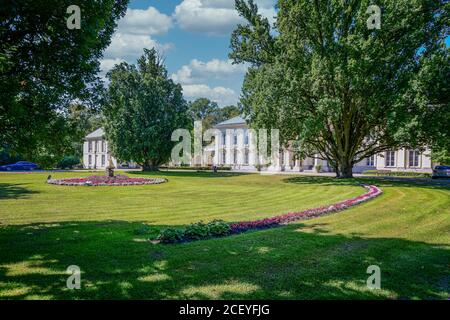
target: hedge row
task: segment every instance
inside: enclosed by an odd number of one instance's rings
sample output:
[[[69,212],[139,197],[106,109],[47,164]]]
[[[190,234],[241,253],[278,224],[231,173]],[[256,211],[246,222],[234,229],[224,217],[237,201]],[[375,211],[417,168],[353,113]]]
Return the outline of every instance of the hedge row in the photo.
[[[363,172],[364,175],[377,176],[381,176],[402,177],[431,177],[431,173],[421,172],[410,172],[400,171],[380,170],[368,170]]]
[[[212,171],[213,169],[212,167],[198,166],[163,166],[159,168],[161,169],[178,170],[188,170],[207,171]],[[229,171],[233,168],[225,166],[224,166],[219,166],[216,168],[220,171]]]

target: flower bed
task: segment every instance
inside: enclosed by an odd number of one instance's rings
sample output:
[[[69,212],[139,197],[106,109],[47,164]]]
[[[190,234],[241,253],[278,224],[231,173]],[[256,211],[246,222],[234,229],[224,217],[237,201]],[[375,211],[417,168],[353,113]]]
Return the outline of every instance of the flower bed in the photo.
[[[162,178],[131,178],[125,175],[117,175],[113,177],[101,176],[92,176],[80,178],[54,179],[48,179],[47,183],[56,185],[73,186],[119,186],[142,185],[159,184],[167,182],[167,180]]]
[[[316,217],[343,210],[347,208],[376,197],[382,193],[381,189],[375,186],[367,186],[363,186],[368,190],[365,194],[327,206],[312,209],[308,209],[300,212],[289,213],[278,216],[252,221],[233,223],[230,225],[232,234],[240,233],[253,229],[263,229],[277,226],[298,220]]]
[[[307,219],[317,217],[346,209],[350,207],[377,197],[382,193],[381,189],[375,186],[371,186],[363,185],[368,191],[362,195],[327,206],[312,209],[308,209],[300,212],[295,212],[258,220],[233,223],[228,224],[228,228],[220,228],[220,232],[214,234],[207,232],[210,224],[215,225],[225,224],[225,222],[219,221],[215,221],[209,224],[193,224],[184,229],[176,229],[170,228],[163,231],[158,238],[158,241],[165,243],[185,242],[188,241],[204,239],[213,237],[224,236],[241,233],[249,230],[264,229],[271,228],[299,220]],[[189,237],[190,230],[198,230],[203,232],[196,232],[197,238]],[[197,235],[205,235],[203,238]]]

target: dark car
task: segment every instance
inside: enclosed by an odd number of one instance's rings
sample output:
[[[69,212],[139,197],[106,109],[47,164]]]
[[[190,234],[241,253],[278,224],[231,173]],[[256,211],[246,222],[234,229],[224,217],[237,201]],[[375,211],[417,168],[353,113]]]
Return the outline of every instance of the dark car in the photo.
[[[0,166],[0,171],[29,171],[34,170],[38,168],[38,165],[34,163],[25,161],[20,161],[16,163],[8,165]]]
[[[434,179],[441,178],[450,178],[450,166],[438,165],[440,166],[436,166],[433,170],[432,178]]]

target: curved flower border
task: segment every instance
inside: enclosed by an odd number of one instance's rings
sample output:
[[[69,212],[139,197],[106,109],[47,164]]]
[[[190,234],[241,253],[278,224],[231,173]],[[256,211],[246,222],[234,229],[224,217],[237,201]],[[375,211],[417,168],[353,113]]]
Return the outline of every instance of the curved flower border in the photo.
[[[299,220],[307,219],[321,216],[335,212],[341,211],[374,198],[382,194],[382,190],[376,186],[372,185],[361,185],[368,190],[365,194],[327,206],[312,209],[308,209],[300,212],[294,212],[268,218],[258,220],[233,223],[230,224],[230,233],[233,234],[241,233],[253,229],[263,229],[275,227]]]
[[[68,186],[122,186],[145,185],[149,185],[166,183],[169,180],[162,178],[130,178],[128,177],[114,180],[113,178],[107,178],[94,176],[92,177],[78,178],[56,179],[51,179],[47,180],[47,183],[55,185]]]

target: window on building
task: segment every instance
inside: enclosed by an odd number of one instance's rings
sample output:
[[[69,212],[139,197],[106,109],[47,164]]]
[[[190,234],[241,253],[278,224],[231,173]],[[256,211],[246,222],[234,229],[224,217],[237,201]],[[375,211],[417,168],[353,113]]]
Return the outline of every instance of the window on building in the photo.
[[[101,142],[101,151],[104,152],[105,152],[105,143],[103,139]]]
[[[419,158],[420,154],[419,150],[410,150],[409,153],[409,167],[419,167]]]
[[[88,141],[88,152],[92,152],[92,141]]]
[[[236,164],[237,164],[237,151],[238,150],[234,149],[233,154],[233,163]]]
[[[366,161],[366,165],[369,166],[375,166],[375,155],[371,155],[373,156],[367,158]]]
[[[88,164],[91,165],[92,163],[92,157],[90,154],[88,157]]]
[[[395,151],[387,151],[386,154],[386,166],[389,167],[394,167],[395,165]]]
[[[226,144],[226,132],[223,132],[222,135],[222,145],[225,146]]]
[[[234,145],[237,145],[238,137],[237,132],[238,131],[234,130],[234,137],[233,135],[234,141]]]
[[[249,164],[249,150],[246,149],[245,151],[244,158],[244,164],[247,165]]]
[[[102,161],[101,159],[102,165],[103,166],[105,166],[105,155],[102,155]]]
[[[244,144],[247,145],[249,144],[249,135],[248,130],[245,130],[244,135]]]

